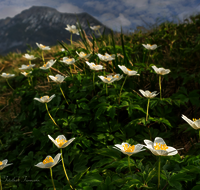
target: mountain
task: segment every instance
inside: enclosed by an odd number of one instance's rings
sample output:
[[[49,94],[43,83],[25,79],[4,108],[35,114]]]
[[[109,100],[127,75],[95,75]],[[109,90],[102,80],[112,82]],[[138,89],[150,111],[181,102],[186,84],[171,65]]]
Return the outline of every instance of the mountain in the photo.
[[[26,52],[27,47],[28,48],[27,44],[32,45],[30,46],[37,49],[36,42],[48,46],[52,46],[57,44],[57,41],[63,41],[67,43],[71,43],[66,39],[70,39],[71,33],[65,29],[67,25],[76,25],[78,16],[82,29],[86,32],[87,35],[91,34],[91,30],[88,26],[87,21],[89,22],[91,26],[101,25],[100,33],[101,31],[102,33],[105,27],[105,34],[109,34],[111,30],[96,19],[87,13],[72,14],[70,13],[59,13],[55,8],[36,6],[34,6],[29,9],[23,11],[19,14],[12,18],[8,17],[4,19],[0,19],[0,54],[5,55],[10,52],[13,52],[19,50],[22,52]],[[74,41],[80,39],[80,35],[73,34],[72,39]]]

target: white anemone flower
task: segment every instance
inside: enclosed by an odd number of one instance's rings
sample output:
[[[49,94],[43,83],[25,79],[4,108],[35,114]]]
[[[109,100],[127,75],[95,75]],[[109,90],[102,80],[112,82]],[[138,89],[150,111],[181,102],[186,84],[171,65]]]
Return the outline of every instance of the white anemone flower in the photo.
[[[48,46],[45,46],[41,44],[36,43],[37,46],[42,50],[49,50],[52,49]]]
[[[194,119],[193,117],[193,121],[189,119],[184,115],[183,116],[183,113],[181,117],[193,128],[197,130],[199,130],[200,128],[200,118],[198,119]]]
[[[34,100],[36,100],[42,103],[47,103],[51,101],[55,96],[55,94],[50,97],[48,96],[44,96],[40,98],[34,98]]]
[[[141,74],[137,74],[137,71],[131,70],[126,67],[127,66],[122,66],[118,65],[118,66],[123,72],[129,76],[138,75],[138,76]]]
[[[116,146],[112,148],[114,148],[121,151],[123,153],[129,156],[133,155],[131,154],[135,154],[137,153],[145,150],[146,149],[142,149],[145,145],[140,144],[132,145],[132,146],[128,143],[124,143],[124,141],[121,145],[119,144],[113,145]]]
[[[110,75],[106,76],[108,77],[101,76],[97,76],[105,83],[110,84],[115,81],[119,79],[117,77],[113,77]]]
[[[68,65],[74,64],[76,62],[74,58],[63,57],[63,61],[60,61]]]
[[[156,137],[154,141],[155,142],[153,142],[149,140],[144,140],[144,142],[146,145],[145,147],[149,149],[154,155],[159,156],[169,156],[176,155],[178,153],[177,149],[174,148],[166,145],[165,141],[161,138],[160,137]]]
[[[146,49],[150,50],[154,50],[158,47],[157,46],[155,43],[154,45],[148,44],[147,45],[143,44],[142,44]]]
[[[37,58],[38,57],[34,57],[34,55],[25,54],[23,57],[29,60],[33,60]]]
[[[78,35],[79,35],[79,33],[78,28],[77,30],[75,25],[69,26],[71,25],[67,25],[67,29],[66,27],[65,29],[74,34],[74,33]]]
[[[20,73],[23,74],[26,78],[28,74],[32,73],[32,71],[28,72],[30,73],[22,72]]]
[[[2,75],[1,76],[5,78],[11,78],[15,76],[15,74],[2,73]]]
[[[120,74],[116,74],[112,77],[117,79],[115,80],[118,81],[123,77],[123,73],[120,77]]]
[[[170,69],[158,68],[154,65],[153,67],[152,65],[152,67],[157,74],[162,75],[168,74],[170,71],[171,73]]]
[[[2,161],[0,161],[0,170],[2,170],[6,167],[13,164],[14,163],[7,164],[8,160],[6,159]]]
[[[98,54],[100,53],[97,54],[100,60],[105,61],[111,61],[115,59],[115,54],[110,55],[106,53],[104,54],[106,55]]]
[[[64,135],[59,135],[55,140],[49,135],[48,134],[49,139],[59,148],[64,148],[68,146],[75,138],[72,138],[69,140],[68,141]]]
[[[32,68],[36,65],[34,64],[30,64],[28,65],[22,65],[21,68],[18,69],[22,70],[27,70]]]
[[[46,70],[53,66],[53,65],[56,61],[57,60],[52,61],[54,60],[49,60],[48,62],[41,67],[39,68],[45,70]]]
[[[62,47],[61,51],[65,51],[64,47],[63,49]]]
[[[157,91],[151,92],[148,90],[144,91],[140,89],[141,90],[139,90],[142,95],[147,98],[153,98],[159,94],[160,93],[156,94]]]
[[[101,65],[97,65],[92,62],[93,63],[89,63],[87,60],[86,63],[90,68],[92,70],[99,70],[106,69]]]
[[[83,52],[78,53],[77,50],[76,52],[79,56],[81,58],[87,58],[92,54],[87,54]]]
[[[60,159],[61,153],[58,153],[54,158],[54,160],[51,156],[47,156],[43,162],[41,162],[34,166],[41,168],[48,168],[48,169],[53,167],[54,166],[58,163]]]
[[[99,25],[95,26],[92,27],[91,25],[90,28],[95,31],[100,29],[102,27]]]
[[[49,75],[49,79],[50,78],[54,81],[58,83],[62,83],[66,77],[61,76],[63,75],[57,74],[55,77],[51,75]]]

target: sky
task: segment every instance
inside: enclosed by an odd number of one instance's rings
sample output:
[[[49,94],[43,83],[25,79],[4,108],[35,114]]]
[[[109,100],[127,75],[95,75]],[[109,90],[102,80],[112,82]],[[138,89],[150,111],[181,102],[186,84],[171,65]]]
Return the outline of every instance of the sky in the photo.
[[[155,25],[155,23],[161,23],[167,21],[173,21],[174,23],[183,22],[183,19],[187,18],[192,15],[200,14],[200,0],[135,0],[72,0],[9,0],[0,0],[0,19],[8,17],[13,17],[18,14],[22,12],[23,10],[28,9],[33,6],[46,6],[54,8],[63,13],[79,13],[86,12],[91,15],[105,25],[111,28],[115,31],[120,31],[122,26],[123,32],[130,31],[134,31],[137,26],[142,26],[146,27]]]

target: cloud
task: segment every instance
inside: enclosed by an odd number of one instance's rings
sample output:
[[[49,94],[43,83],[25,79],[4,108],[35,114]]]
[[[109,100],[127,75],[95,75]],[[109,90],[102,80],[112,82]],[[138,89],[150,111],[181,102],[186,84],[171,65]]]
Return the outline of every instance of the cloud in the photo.
[[[56,9],[60,12],[67,13],[80,13],[85,11],[81,8],[79,8],[79,7],[69,3],[62,3],[64,4],[60,4]]]

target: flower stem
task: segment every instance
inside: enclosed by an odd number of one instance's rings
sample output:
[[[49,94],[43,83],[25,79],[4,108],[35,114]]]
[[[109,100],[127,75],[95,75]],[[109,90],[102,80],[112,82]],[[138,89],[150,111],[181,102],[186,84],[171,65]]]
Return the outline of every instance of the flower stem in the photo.
[[[53,186],[54,190],[56,190],[53,178],[52,172],[52,168],[50,168],[50,173]]]
[[[93,70],[93,79],[94,91],[95,93],[95,85],[94,81],[95,77],[95,72]]]
[[[72,75],[73,76],[71,68],[71,66],[69,66],[70,70],[70,71]]]
[[[65,96],[60,85],[59,85],[61,92],[66,101],[67,104],[69,105],[68,101],[67,101]]]
[[[72,33],[71,31],[70,42],[71,40],[71,46],[72,44]]]
[[[107,82],[106,85],[106,96],[108,93],[107,86]]]
[[[121,92],[125,83],[126,80],[128,75],[126,75],[125,79],[122,85],[119,96],[119,103],[120,105]]]
[[[161,164],[160,160],[160,156],[159,155],[158,166],[158,188],[159,190],[160,182],[160,164]]]
[[[42,58],[44,65],[45,63],[43,54],[43,50],[42,52]]]
[[[29,78],[27,77],[28,82],[30,86],[31,86]]]
[[[47,106],[47,103],[45,103],[47,111],[50,117],[56,126],[60,129],[59,127],[54,120],[50,114]]]
[[[132,176],[132,173],[130,165],[130,156],[128,156],[128,159],[129,169]]]
[[[67,174],[66,171],[64,164],[64,160],[62,154],[62,148],[60,150],[61,152],[61,156],[63,168],[67,179],[69,184],[71,188],[72,190],[73,188],[71,185]]]
[[[199,131],[199,141],[200,139],[200,129]]]
[[[2,186],[1,179],[1,174],[0,176],[0,190],[2,190]]]
[[[148,98],[147,109],[146,122],[148,117],[148,112],[149,106],[150,98]]]
[[[160,100],[162,100],[161,93],[161,75],[159,75],[159,81],[160,93]]]
[[[6,79],[7,83],[12,90],[14,91],[14,90],[11,86],[8,81],[8,79]]]
[[[146,68],[146,70],[148,66],[148,62],[150,55],[150,49],[149,51],[149,55],[147,61]]]

